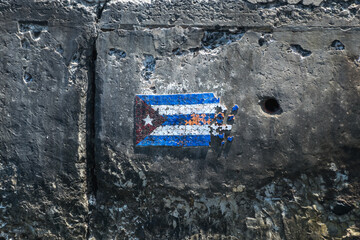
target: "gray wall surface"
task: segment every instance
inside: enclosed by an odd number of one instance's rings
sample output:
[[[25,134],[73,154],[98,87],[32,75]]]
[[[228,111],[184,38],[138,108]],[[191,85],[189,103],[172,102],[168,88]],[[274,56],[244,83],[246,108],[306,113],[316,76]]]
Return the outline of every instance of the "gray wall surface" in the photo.
[[[139,0],[81,1],[13,0],[0,3],[0,239],[287,239],[360,239],[360,22],[360,1],[282,0],[227,0],[223,1],[209,0]],[[239,107],[229,135],[235,138],[222,146],[216,136],[212,136],[210,147],[140,147],[135,145],[134,114],[135,96],[139,94],[184,94],[213,92],[229,110],[236,103]],[[273,114],[266,109],[265,101],[275,99],[281,109]]]

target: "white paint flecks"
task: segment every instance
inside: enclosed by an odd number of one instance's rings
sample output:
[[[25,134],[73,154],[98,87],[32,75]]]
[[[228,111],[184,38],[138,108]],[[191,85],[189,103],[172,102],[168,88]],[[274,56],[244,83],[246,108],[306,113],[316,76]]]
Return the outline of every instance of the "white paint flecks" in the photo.
[[[211,129],[215,131],[231,131],[232,127],[232,125],[211,125]]]

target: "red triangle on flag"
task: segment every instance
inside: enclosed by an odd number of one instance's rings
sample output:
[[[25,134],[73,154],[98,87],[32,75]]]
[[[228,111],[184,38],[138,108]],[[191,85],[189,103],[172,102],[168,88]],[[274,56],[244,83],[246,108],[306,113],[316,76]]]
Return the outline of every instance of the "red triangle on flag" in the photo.
[[[136,96],[135,101],[135,123],[136,141],[136,145],[149,135],[158,127],[162,125],[166,120],[163,116],[162,116],[149,105],[144,102],[143,100]]]

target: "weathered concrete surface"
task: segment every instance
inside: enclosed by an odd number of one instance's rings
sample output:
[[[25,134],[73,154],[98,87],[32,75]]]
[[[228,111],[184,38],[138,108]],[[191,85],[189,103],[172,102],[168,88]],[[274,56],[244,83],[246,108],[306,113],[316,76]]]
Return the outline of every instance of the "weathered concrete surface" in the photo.
[[[214,1],[137,1],[123,0],[101,1],[19,1],[0,2],[0,74],[0,114],[0,239],[343,239],[356,239],[360,237],[359,183],[360,131],[359,125],[360,57],[359,1],[284,0]],[[134,147],[134,102],[136,94],[169,94],[213,91],[229,109],[235,104],[239,105],[231,134],[235,139],[221,147],[216,137],[209,148]],[[270,98],[276,99],[282,109],[275,114],[265,113],[263,102]]]
[[[27,1],[11,1],[7,3],[0,3],[0,112],[0,230],[0,239],[85,239],[87,231],[88,202],[87,197],[87,151],[86,146],[88,86],[91,79],[90,63],[95,33],[95,16],[81,7],[70,8],[55,2],[32,3]]]
[[[307,3],[296,5],[281,3],[254,5],[237,1],[189,1],[138,3],[115,1],[107,4],[102,15],[97,43],[96,83],[96,173],[98,182],[97,203],[93,210],[91,234],[94,238],[143,239],[314,239],[342,237],[359,228],[358,191],[358,172],[359,142],[359,68],[357,62],[360,50],[358,14],[349,10],[359,5],[348,3],[344,5],[327,3],[318,8],[306,7]],[[134,95],[139,94],[169,94],[213,91],[229,109],[234,103],[240,106],[231,134],[235,136],[233,143],[221,148],[214,142],[210,148],[134,148]],[[283,112],[274,116],[263,112],[260,102],[269,97],[277,98]],[[153,56],[154,71],[144,76],[148,56]],[[240,40],[230,41],[233,35],[242,35]],[[346,47],[335,47],[334,39],[340,42]],[[337,203],[344,212],[334,210]],[[121,57],[113,54],[114,50],[122,53]]]

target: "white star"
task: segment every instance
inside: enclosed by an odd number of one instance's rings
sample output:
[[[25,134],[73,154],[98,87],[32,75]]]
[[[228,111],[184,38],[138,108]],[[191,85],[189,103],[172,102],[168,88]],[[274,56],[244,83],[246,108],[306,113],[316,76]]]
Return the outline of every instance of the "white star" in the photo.
[[[149,114],[145,119],[142,120],[146,123],[144,125],[146,126],[148,124],[152,125],[152,120],[154,119],[150,118]]]

